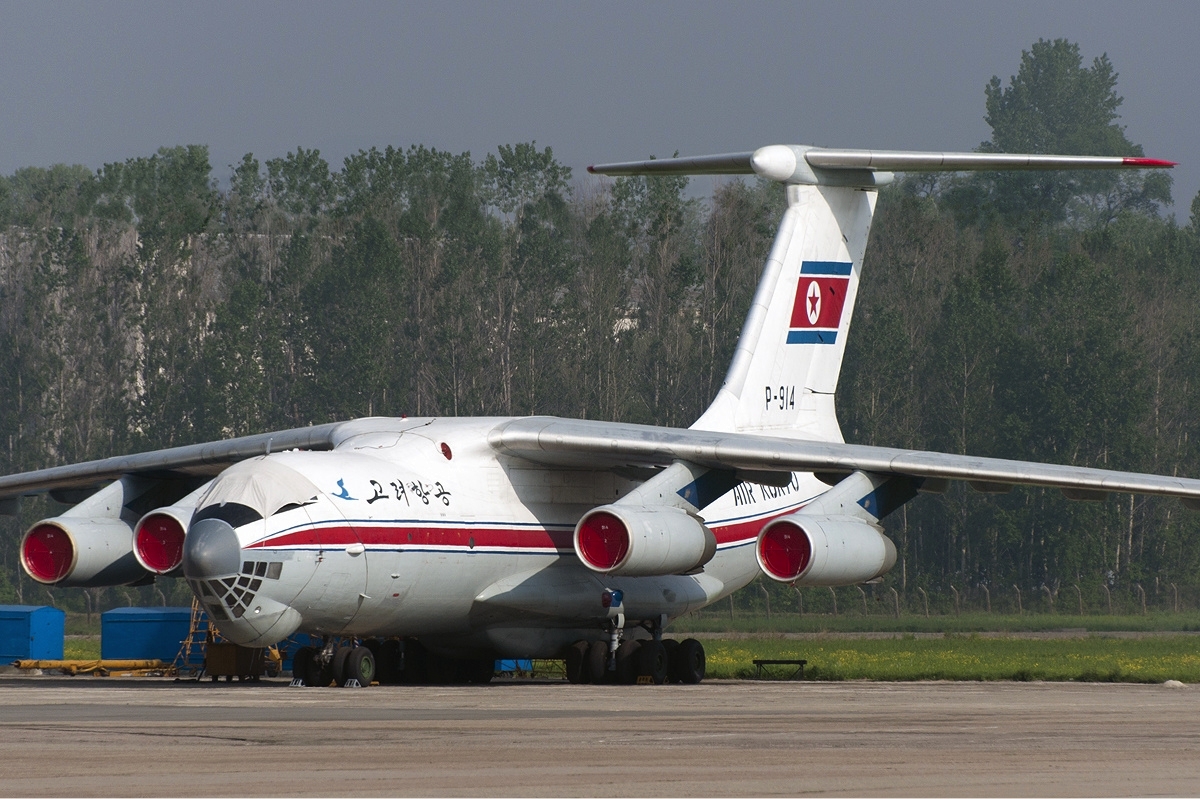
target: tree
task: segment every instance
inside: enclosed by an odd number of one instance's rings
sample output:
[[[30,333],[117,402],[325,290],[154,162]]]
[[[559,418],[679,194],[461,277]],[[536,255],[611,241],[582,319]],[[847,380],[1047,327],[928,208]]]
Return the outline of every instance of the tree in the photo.
[[[279,208],[283,210],[293,224],[297,224],[318,214],[329,205],[333,189],[333,183],[328,164],[320,155],[319,150],[299,148],[294,152],[290,152],[283,158],[267,160],[267,181],[272,195]]]
[[[987,120],[993,136],[979,146],[982,151],[1105,155],[1110,156],[1143,156],[1142,148],[1128,139],[1117,111],[1123,100],[1116,92],[1117,74],[1106,54],[1094,59],[1090,67],[1084,67],[1079,46],[1065,39],[1040,40],[1022,54],[1020,68],[1005,87],[996,75],[985,88]],[[1100,172],[1079,173],[1065,172],[1012,173],[983,174],[974,183],[983,187],[992,206],[1009,221],[1024,217],[1039,223],[1054,223],[1069,219],[1092,225],[1109,223],[1119,213],[1126,210],[1155,213],[1158,203],[1170,203],[1170,177],[1163,174]]]

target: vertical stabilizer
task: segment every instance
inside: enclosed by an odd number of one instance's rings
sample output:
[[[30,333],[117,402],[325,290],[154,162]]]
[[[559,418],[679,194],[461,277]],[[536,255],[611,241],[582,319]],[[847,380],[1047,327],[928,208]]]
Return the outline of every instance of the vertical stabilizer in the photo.
[[[788,433],[823,440],[842,440],[834,411],[834,397],[858,289],[864,252],[878,192],[871,188],[793,184],[787,186],[788,205],[761,278],[726,379],[713,404],[692,427],[717,431]]]

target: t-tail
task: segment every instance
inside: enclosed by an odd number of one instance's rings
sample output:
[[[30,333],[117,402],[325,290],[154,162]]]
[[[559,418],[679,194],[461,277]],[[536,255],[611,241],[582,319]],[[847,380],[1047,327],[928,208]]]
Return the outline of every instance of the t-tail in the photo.
[[[858,291],[865,250],[879,187],[892,182],[892,172],[1144,168],[1173,166],[1172,162],[1148,158],[850,150],[774,144],[752,152],[598,165],[588,171],[613,176],[679,174],[753,174],[785,184],[788,203],[722,387],[707,411],[691,426],[695,429],[725,432],[746,432],[839,442],[843,440],[835,412],[834,398]]]

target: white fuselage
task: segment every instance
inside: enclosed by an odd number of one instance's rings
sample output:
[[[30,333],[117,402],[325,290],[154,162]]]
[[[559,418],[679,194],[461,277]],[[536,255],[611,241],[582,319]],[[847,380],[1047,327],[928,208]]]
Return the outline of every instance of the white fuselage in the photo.
[[[273,643],[297,631],[330,636],[420,636],[423,642],[450,652],[493,652],[506,656],[554,656],[571,640],[602,637],[607,621],[622,610],[628,623],[674,618],[707,605],[746,585],[760,573],[753,548],[760,528],[771,518],[793,511],[828,488],[810,475],[797,473],[789,486],[780,489],[742,483],[699,513],[718,540],[717,554],[697,574],[615,578],[588,570],[575,555],[572,538],[576,523],[589,509],[615,501],[641,483],[605,469],[585,470],[542,466],[496,453],[488,444],[488,432],[505,419],[444,419],[363,420],[365,430],[330,452],[288,451],[266,456],[273,464],[297,472],[320,490],[314,498],[236,527],[244,565],[237,581],[190,581],[224,635],[247,646]],[[606,589],[624,593],[622,608],[606,607],[601,598]]]

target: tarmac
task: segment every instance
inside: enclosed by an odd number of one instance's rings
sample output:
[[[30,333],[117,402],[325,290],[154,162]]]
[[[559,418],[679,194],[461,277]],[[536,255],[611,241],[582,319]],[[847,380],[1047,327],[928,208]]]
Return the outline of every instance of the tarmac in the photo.
[[[0,794],[28,796],[279,796],[283,795],[650,796],[770,795],[997,796],[1195,795],[1200,789],[1200,686],[1049,683],[919,683],[710,681],[697,686],[573,686],[565,683],[500,680],[486,687],[290,688],[285,681],[214,684],[153,679],[4,677],[0,681]]]

